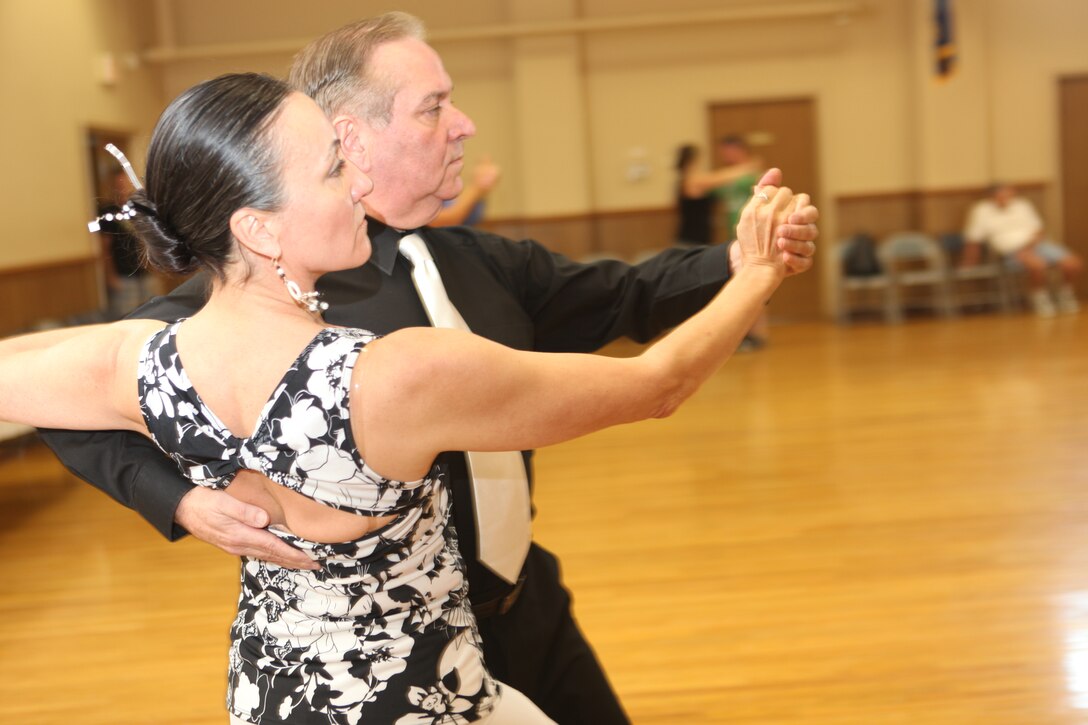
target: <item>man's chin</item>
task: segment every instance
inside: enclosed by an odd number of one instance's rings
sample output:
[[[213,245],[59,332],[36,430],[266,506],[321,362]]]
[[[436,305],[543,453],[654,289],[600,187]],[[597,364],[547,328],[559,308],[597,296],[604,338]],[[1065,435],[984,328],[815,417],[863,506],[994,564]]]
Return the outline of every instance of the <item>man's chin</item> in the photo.
[[[455,199],[460,195],[464,188],[463,182],[458,175],[453,178],[446,181],[440,189],[437,196],[445,202],[451,201]]]
[[[413,216],[414,224],[410,226],[397,227],[400,228],[413,228],[417,226],[425,226],[430,224],[442,209],[445,203],[442,196],[435,194],[431,199],[427,201],[427,204],[433,204],[433,208],[427,208],[423,202],[416,204],[413,210]],[[394,224],[391,226],[398,226]]]

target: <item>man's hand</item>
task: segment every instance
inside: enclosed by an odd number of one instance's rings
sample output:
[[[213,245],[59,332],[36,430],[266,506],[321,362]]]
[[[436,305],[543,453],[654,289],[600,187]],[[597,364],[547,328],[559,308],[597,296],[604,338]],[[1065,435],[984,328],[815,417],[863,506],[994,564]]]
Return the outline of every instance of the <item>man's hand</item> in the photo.
[[[182,498],[175,513],[176,522],[197,538],[233,555],[254,557],[289,569],[317,569],[319,565],[304,553],[294,548],[264,528],[269,524],[269,514],[261,508],[239,501],[225,492],[197,486]]]
[[[787,218],[786,222],[778,227],[778,247],[784,252],[787,275],[799,274],[808,270],[812,267],[816,250],[815,240],[818,235],[817,222],[819,218],[818,209],[812,205],[808,194],[801,193],[794,196],[794,210]]]
[[[811,268],[816,248],[815,241],[818,236],[817,222],[819,218],[819,213],[807,194],[797,194],[794,198],[793,206],[795,211],[790,214],[785,223],[778,227],[777,245],[785,253],[786,276],[802,273]],[[779,169],[773,168],[764,173],[757,186],[782,186],[782,174]],[[744,264],[739,245],[732,243],[729,250],[730,264],[733,271],[738,269]]]

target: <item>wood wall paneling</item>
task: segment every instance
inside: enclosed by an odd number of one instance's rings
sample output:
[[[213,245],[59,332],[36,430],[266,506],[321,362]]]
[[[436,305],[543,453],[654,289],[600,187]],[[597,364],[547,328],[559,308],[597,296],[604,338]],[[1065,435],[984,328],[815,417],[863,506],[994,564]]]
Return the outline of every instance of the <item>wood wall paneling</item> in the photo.
[[[987,187],[919,191],[911,190],[873,194],[840,196],[836,201],[839,236],[844,239],[862,232],[880,239],[892,233],[903,231],[921,231],[934,236],[962,231],[971,205],[988,194]],[[1047,184],[1040,182],[1020,182],[1015,184],[1022,195],[1031,201],[1043,215],[1047,207]]]
[[[481,225],[485,229],[512,239],[533,239],[551,250],[576,259],[600,256],[614,256],[622,259],[633,260],[645,252],[662,249],[672,244],[675,237],[676,216],[672,207],[611,212],[589,213],[584,215],[528,219],[513,218],[490,220]]]
[[[93,257],[87,257],[0,270],[0,335],[8,335],[28,330],[38,323],[48,320],[60,320],[101,309],[99,261]]]
[[[836,199],[839,236],[846,238],[859,234],[868,234],[878,239],[896,231],[915,228],[917,223],[915,193],[911,192],[895,192],[882,194],[843,196]]]
[[[634,213],[611,213],[598,215],[595,221],[597,244],[600,252],[614,254],[622,258],[634,259],[645,253],[666,248],[674,243],[676,236],[676,215],[673,209],[660,209],[658,210],[646,210]]]

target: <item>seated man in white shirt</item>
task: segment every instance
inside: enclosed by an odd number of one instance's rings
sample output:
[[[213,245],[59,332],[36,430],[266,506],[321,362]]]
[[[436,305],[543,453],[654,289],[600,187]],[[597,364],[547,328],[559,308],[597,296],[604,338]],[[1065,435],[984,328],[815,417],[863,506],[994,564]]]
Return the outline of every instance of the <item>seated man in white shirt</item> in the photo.
[[[1067,248],[1052,240],[1045,238],[1041,219],[1030,201],[1018,195],[1014,187],[1004,182],[992,185],[990,198],[977,202],[971,209],[964,235],[967,245],[964,251],[963,265],[977,264],[983,244],[987,243],[1013,268],[1026,270],[1031,290],[1031,302],[1036,313],[1041,316],[1052,316],[1058,312],[1073,313],[1080,309],[1072,284],[1083,268],[1082,259]],[[1046,280],[1047,270],[1053,266],[1061,270],[1063,280],[1054,300],[1051,297]]]

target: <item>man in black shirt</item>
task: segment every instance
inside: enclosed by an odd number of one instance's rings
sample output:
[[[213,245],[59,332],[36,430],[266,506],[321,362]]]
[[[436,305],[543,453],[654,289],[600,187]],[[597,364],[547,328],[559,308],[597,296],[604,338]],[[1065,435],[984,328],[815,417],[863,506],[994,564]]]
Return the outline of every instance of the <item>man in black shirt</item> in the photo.
[[[410,265],[397,251],[403,230],[417,230],[433,258],[452,302],[473,332],[521,350],[590,352],[623,335],[645,342],[699,310],[730,277],[726,247],[668,251],[636,267],[613,261],[579,265],[531,241],[516,242],[469,228],[423,228],[459,190],[463,142],[476,132],[471,120],[449,102],[452,84],[436,53],[422,41],[422,26],[411,16],[392,13],[337,30],[303,49],[292,69],[292,83],[314,96],[336,126],[344,156],[370,174],[376,189],[365,199],[374,254],[364,267],[327,275],[317,286],[331,306],[325,316],[329,323],[362,327],[381,333],[429,323],[410,276]],[[487,663],[496,677],[522,691],[558,723],[622,724],[628,721],[593,652],[575,624],[554,555],[532,544],[517,584],[511,586],[476,561],[476,532],[464,454],[443,454],[453,494],[453,517],[470,580],[470,596],[479,620]],[[268,515],[221,492],[192,486],[145,438],[130,434],[51,431],[44,437],[70,469],[144,516],[171,540],[188,532],[231,553],[255,556],[295,568],[313,564],[263,528]],[[794,273],[810,268],[817,212],[808,206],[782,228]],[[189,315],[203,304],[203,285],[196,279],[139,310],[138,315],[170,320]],[[344,71],[343,62],[361,64]]]

